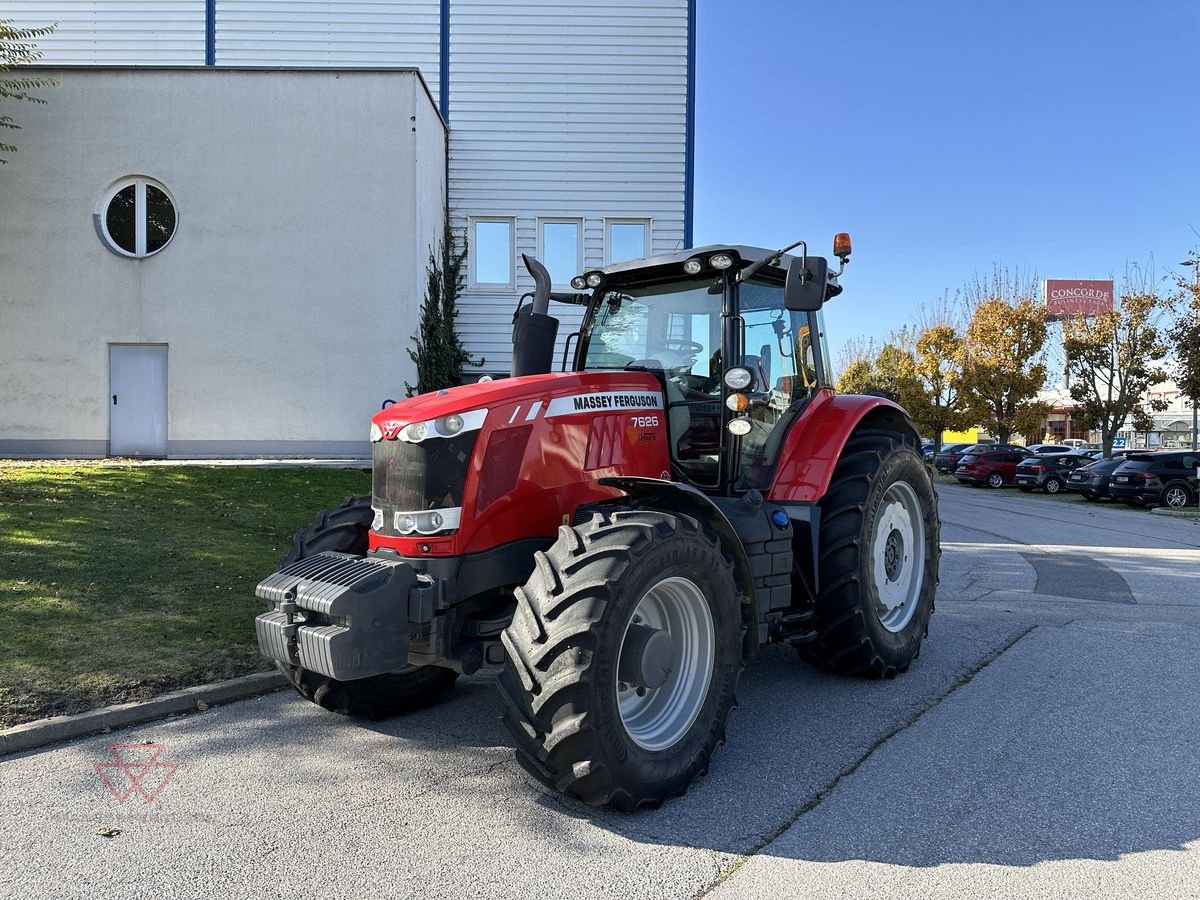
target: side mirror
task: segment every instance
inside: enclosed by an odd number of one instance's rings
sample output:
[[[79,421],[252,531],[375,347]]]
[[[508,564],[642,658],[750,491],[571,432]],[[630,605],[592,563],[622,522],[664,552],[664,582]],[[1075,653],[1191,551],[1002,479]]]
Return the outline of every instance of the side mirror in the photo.
[[[828,285],[828,263],[823,257],[813,256],[805,256],[792,259],[789,265],[785,282],[784,301],[785,308],[790,311],[818,311],[825,301]]]

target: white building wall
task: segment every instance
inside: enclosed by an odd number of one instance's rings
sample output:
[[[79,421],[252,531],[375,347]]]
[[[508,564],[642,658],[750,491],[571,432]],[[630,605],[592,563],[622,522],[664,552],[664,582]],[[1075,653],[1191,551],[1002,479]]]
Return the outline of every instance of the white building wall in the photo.
[[[0,454],[105,455],[109,418],[108,349],[110,342],[168,344],[168,456],[368,453],[367,423],[385,397],[399,397],[416,374],[405,350],[424,289],[427,248],[439,238],[444,212],[445,131],[417,73],[201,70],[51,70],[61,80],[48,105],[22,109],[19,151],[0,174],[0,209],[23,211],[0,217],[0,360],[5,388],[0,407]],[[115,255],[98,238],[91,216],[110,185],[131,174],[161,181],[175,197],[179,221],[171,244],[141,261]]]
[[[651,253],[668,252],[683,246],[684,230],[688,32],[687,0],[595,0],[567,5],[549,0],[510,2],[452,0],[450,28],[450,207],[453,227],[461,234],[472,215],[515,218],[516,290],[468,289],[460,304],[460,328],[470,351],[487,359],[483,371],[507,371],[511,355],[511,318],[517,295],[533,288],[519,259],[522,252],[536,255],[538,217],[580,217],[584,219],[584,269],[604,265],[604,218],[651,219]],[[567,335],[579,326],[580,308],[555,304],[552,313],[561,317],[558,360]]]

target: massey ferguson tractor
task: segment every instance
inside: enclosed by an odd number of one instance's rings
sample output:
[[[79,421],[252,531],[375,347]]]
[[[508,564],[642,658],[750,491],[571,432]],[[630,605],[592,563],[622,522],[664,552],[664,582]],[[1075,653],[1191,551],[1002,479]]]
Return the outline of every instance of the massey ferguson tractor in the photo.
[[[372,417],[373,492],[321,513],[256,592],[270,607],[255,620],[259,645],[304,697],[333,712],[376,718],[431,704],[450,692],[457,677],[495,667],[518,762],[539,782],[588,803],[632,810],[683,793],[725,739],[740,672],[764,644],[784,644],[821,669],[883,679],[905,671],[917,655],[933,610],[940,551],[937,506],[914,426],[902,408],[882,397],[835,395],[822,334],[821,306],[836,294],[851,249],[848,235],[837,235],[838,272],[800,243],[779,251],[720,245],[611,265],[573,278],[573,293],[554,293],[545,267],[525,257],[536,287],[517,304],[512,376],[429,393],[388,406]],[[557,325],[551,302],[587,307],[570,362],[552,373]]]

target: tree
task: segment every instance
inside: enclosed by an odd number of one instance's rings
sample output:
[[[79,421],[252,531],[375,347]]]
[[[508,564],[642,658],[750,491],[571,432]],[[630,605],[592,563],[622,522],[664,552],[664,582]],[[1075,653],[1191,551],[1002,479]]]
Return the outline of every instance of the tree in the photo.
[[[1093,317],[1074,317],[1063,320],[1063,346],[1068,372],[1071,378],[1070,395],[1076,403],[1072,415],[1088,428],[1100,430],[1105,455],[1111,453],[1113,439],[1128,421],[1137,432],[1154,430],[1150,412],[1164,410],[1167,404],[1163,400],[1144,401],[1147,388],[1167,379],[1167,372],[1159,365],[1168,351],[1159,334],[1157,323],[1165,309],[1165,301],[1139,283],[1144,279],[1127,277],[1116,308]]]
[[[1172,368],[1175,381],[1183,395],[1189,398],[1193,411],[1200,408],[1200,256],[1194,251],[1189,254],[1187,264],[1193,267],[1193,279],[1179,279],[1177,292],[1174,298],[1176,302],[1176,318],[1167,335],[1169,347],[1173,358]]]
[[[967,330],[962,393],[976,411],[976,421],[989,420],[1000,443],[1007,443],[1013,434],[1034,435],[1050,412],[1051,405],[1035,400],[1047,377],[1044,353],[1047,336],[1047,321],[1045,309],[1036,302],[1036,282],[1009,275],[1006,270],[997,269],[990,279],[977,279],[964,290],[969,304],[973,310]]]
[[[417,368],[418,382],[415,388],[406,382],[408,396],[435,391],[462,384],[462,365],[484,365],[486,359],[473,360],[463,344],[456,328],[457,301],[462,292],[465,276],[463,269],[467,253],[467,240],[464,232],[462,250],[456,250],[454,233],[447,223],[441,243],[436,250],[431,248],[427,271],[427,288],[420,315],[419,334],[413,337],[415,348],[408,351]]]
[[[908,357],[906,368],[899,382],[900,401],[922,433],[931,435],[937,447],[941,446],[944,431],[967,429],[977,423],[977,406],[965,390],[964,376],[967,358],[965,338],[950,323],[928,326],[918,335],[914,350]]]
[[[845,394],[869,394],[883,396],[898,402],[902,391],[902,384],[910,365],[907,352],[900,346],[902,339],[894,335],[892,340],[885,344],[873,358],[864,356],[849,363],[836,382],[837,392]]]
[[[45,100],[29,92],[58,85],[57,79],[41,75],[21,74],[9,78],[14,69],[34,63],[44,55],[32,42],[53,32],[56,25],[36,28],[18,27],[10,19],[0,19],[0,101],[45,104]],[[17,148],[13,145],[0,140],[0,164],[7,164],[4,154],[16,153]],[[0,114],[0,128],[16,130],[21,128],[8,114]]]

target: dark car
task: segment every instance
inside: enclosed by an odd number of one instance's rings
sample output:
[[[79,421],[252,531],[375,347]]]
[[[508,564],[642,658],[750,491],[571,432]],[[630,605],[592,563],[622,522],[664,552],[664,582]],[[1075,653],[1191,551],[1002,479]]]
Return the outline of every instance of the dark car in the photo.
[[[965,450],[972,445],[961,443],[945,445],[933,455],[934,465],[938,472],[945,474],[953,471],[957,465],[959,459]]]
[[[1133,505],[1161,505],[1173,508],[1181,508],[1196,504],[1200,481],[1197,477],[1197,468],[1200,464],[1200,453],[1193,451],[1141,452],[1129,453],[1123,462],[1112,474],[1108,491],[1112,498]]]
[[[1094,461],[1090,456],[1082,453],[1068,452],[1034,456],[1024,459],[1017,465],[1014,476],[1014,482],[1022,492],[1029,492],[1038,487],[1048,494],[1056,494],[1063,490],[1070,472]]]
[[[1109,486],[1111,477],[1114,471],[1126,461],[1122,455],[1106,459],[1102,458],[1072,471],[1067,478],[1066,486],[1069,491],[1079,493],[1087,500],[1096,501],[1109,496]]]
[[[976,485],[986,485],[993,488],[999,488],[1012,481],[1019,462],[1029,456],[1022,448],[1014,448],[963,455],[953,474],[960,482]]]

